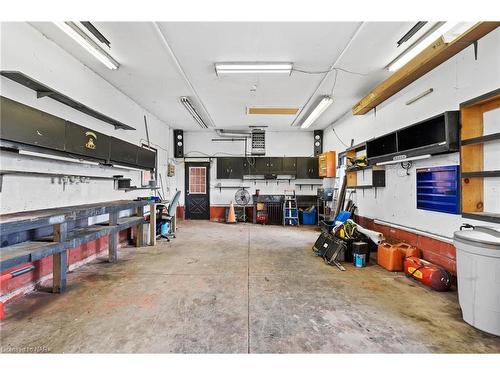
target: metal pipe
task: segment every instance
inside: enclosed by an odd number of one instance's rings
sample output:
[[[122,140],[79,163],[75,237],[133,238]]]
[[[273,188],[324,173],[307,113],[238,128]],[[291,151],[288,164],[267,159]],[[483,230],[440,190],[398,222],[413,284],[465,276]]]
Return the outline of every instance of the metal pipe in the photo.
[[[447,237],[432,233],[423,231],[418,229],[397,224],[377,219],[374,219],[374,223],[379,224],[386,225],[395,228],[405,230],[412,233],[425,236],[441,241],[451,244],[453,244],[453,239]]]
[[[210,141],[215,142],[221,142],[226,141],[230,142],[241,141],[245,141],[246,143],[247,138],[219,138],[217,139],[213,139]]]
[[[251,134],[247,132],[240,131],[236,131],[224,132],[224,130],[220,129],[215,129],[216,134],[220,137],[223,138],[250,138],[251,136]]]

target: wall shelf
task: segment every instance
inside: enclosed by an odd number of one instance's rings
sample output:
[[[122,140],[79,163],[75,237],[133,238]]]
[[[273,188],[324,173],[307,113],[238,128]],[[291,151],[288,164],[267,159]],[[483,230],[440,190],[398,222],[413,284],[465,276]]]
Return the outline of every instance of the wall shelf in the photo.
[[[482,136],[465,139],[462,139],[461,144],[462,146],[467,145],[477,144],[500,140],[500,133],[495,133],[491,134]]]
[[[440,114],[405,127],[391,133],[373,139],[366,142],[366,151],[368,162],[370,165],[382,162],[426,155],[433,155],[459,151],[459,111],[447,111]]]
[[[323,183],[296,183],[295,185],[299,187],[299,190],[302,190],[302,186],[310,186],[310,189],[313,190],[314,190],[314,186],[323,186]]]
[[[495,170],[491,171],[485,171],[467,172],[463,172],[462,174],[462,178],[469,178],[488,177],[500,177],[500,170]]]
[[[5,77],[37,92],[37,98],[48,97],[97,119],[112,125],[117,129],[130,130],[135,130],[135,128],[96,111],[81,103],[49,87],[18,71],[0,71],[0,75]]]
[[[491,92],[461,104],[460,106],[461,116],[461,145],[460,149],[461,171],[461,205],[462,217],[476,220],[500,223],[500,213],[485,211],[484,203],[485,199],[484,194],[485,179],[493,177],[500,177],[500,170],[484,170],[485,158],[488,154],[484,152],[485,148],[484,143],[500,139],[500,133],[488,134],[484,136],[484,113],[500,108],[500,88]]]
[[[463,212],[462,215],[463,218],[467,218],[475,220],[492,222],[496,223],[500,223],[500,213],[480,212]]]

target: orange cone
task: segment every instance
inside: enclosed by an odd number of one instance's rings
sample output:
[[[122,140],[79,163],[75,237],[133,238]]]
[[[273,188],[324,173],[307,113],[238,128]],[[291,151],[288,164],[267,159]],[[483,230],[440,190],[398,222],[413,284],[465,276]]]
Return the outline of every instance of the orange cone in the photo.
[[[232,224],[236,223],[235,210],[233,204],[233,203],[231,200],[230,205],[228,215],[226,222],[227,223]]]

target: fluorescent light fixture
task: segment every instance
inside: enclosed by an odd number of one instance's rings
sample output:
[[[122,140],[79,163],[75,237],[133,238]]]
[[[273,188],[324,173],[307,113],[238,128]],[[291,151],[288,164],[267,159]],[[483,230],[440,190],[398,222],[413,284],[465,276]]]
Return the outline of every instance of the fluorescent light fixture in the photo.
[[[322,114],[333,102],[333,98],[329,96],[324,96],[314,109],[312,110],[308,116],[303,122],[301,125],[301,129],[305,129],[311,126]]]
[[[202,128],[208,128],[208,127],[204,121],[194,108],[191,102],[188,97],[184,96],[180,98],[180,101],[186,109],[191,115],[199,125]]]
[[[411,60],[426,48],[436,41],[437,39],[445,34],[458,25],[458,22],[444,22],[432,31],[406,50],[389,64],[387,68],[390,71],[396,71],[407,63]]]
[[[396,159],[388,161],[376,163],[377,166],[381,166],[385,165],[396,164],[404,162],[411,161],[426,159],[430,158],[431,156],[430,154],[426,154],[424,155],[412,157],[407,158],[403,156],[397,156],[395,157]]]
[[[60,28],[64,32],[79,44],[86,50],[111,70],[115,70],[119,68],[119,63],[115,60],[103,49],[80,29],[74,22],[54,22],[54,24]]]
[[[286,74],[290,75],[292,70],[293,64],[291,63],[246,63],[228,62],[226,63],[215,63],[215,70],[217,75],[226,74],[254,74],[265,73]]]
[[[453,28],[443,34],[443,39],[445,43],[449,43],[453,41],[472,27],[477,23],[475,22],[461,22],[456,24]]]

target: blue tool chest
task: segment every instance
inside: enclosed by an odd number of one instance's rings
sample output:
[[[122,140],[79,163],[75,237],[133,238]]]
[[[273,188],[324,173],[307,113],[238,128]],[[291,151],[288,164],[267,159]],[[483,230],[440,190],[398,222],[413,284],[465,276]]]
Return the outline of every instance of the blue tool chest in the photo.
[[[447,166],[427,168],[419,168],[416,172],[417,200],[417,209],[421,209],[441,212],[453,214],[460,214],[460,208],[459,165]]]

